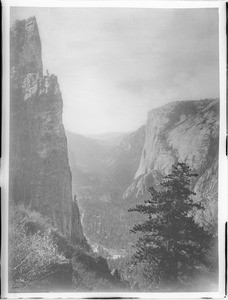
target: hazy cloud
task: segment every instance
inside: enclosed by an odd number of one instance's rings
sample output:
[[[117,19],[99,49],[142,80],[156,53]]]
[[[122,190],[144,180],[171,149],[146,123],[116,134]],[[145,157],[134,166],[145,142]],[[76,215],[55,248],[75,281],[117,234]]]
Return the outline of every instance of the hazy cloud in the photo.
[[[218,46],[218,9],[174,9],[78,8],[12,8],[11,13],[11,21],[36,15],[42,42],[44,67],[58,76],[63,96],[64,106],[64,122],[66,127],[72,131],[84,133],[92,133],[112,131],[130,131],[135,129],[145,122],[147,113],[151,109],[171,101],[193,99],[199,99],[207,97],[218,97],[219,93]]]

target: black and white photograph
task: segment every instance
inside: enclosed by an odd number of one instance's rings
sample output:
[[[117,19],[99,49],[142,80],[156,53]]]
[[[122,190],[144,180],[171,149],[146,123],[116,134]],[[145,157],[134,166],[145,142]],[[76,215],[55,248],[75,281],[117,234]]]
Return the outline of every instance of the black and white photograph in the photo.
[[[221,205],[224,196],[219,189],[219,182],[226,182],[227,178],[219,175],[227,164],[220,164],[221,120],[225,114],[221,91],[219,27],[219,6],[200,7],[104,6],[13,6],[9,6],[9,75],[8,123],[9,129],[8,196],[6,203],[8,214],[8,254],[7,267],[8,273],[7,290],[11,294],[30,293],[112,293],[137,295],[143,293],[218,293],[223,280],[219,277],[223,257],[220,257],[219,236]]]

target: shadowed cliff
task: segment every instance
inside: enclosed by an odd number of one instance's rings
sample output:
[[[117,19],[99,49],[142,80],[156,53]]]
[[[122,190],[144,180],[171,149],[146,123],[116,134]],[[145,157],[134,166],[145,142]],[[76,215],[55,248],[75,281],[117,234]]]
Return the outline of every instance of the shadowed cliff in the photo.
[[[18,21],[12,26],[10,33],[10,74],[11,78],[10,85],[10,197],[12,202],[25,204],[28,207],[37,211],[50,218],[58,229],[70,240],[75,243],[84,241],[84,237],[79,214],[76,202],[72,201],[72,184],[71,173],[68,160],[67,141],[64,128],[62,122],[62,112],[63,104],[62,97],[57,77],[49,74],[43,77],[41,45],[39,33],[35,17],[26,20]]]

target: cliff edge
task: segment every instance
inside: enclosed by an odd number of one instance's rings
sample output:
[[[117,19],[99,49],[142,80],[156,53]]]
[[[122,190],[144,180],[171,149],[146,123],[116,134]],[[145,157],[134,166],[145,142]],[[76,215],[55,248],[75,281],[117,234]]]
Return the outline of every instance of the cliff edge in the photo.
[[[206,99],[197,101],[182,101],[174,102],[153,110],[149,112],[146,127],[145,141],[140,162],[132,183],[124,194],[125,198],[132,197],[135,193],[139,198],[147,193],[149,186],[159,188],[160,179],[171,172],[172,165],[178,162],[183,162],[187,164],[193,172],[199,174],[192,183],[192,188],[196,194],[195,199],[205,207],[204,211],[195,212],[195,220],[210,231],[216,230],[217,218],[218,188],[218,160],[219,138],[219,99]]]
[[[62,120],[63,101],[57,76],[48,74],[43,76],[42,56],[41,41],[35,16],[28,19],[15,22],[10,31],[10,175],[10,199],[11,203],[22,203],[27,207],[49,217],[53,223],[67,239],[74,243],[81,242],[85,240],[80,220],[77,204],[72,198],[72,184],[71,173],[68,160],[67,141]]]

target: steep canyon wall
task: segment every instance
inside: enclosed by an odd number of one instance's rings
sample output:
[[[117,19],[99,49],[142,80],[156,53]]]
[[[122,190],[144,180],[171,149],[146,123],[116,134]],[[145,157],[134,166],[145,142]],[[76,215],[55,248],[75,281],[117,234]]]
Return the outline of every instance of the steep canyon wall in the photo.
[[[54,224],[62,233],[66,237],[74,243],[84,240],[84,237],[79,214],[77,204],[72,198],[72,184],[71,173],[68,160],[67,145],[67,141],[62,120],[63,101],[57,76],[48,74],[43,76],[41,41],[35,16],[26,20],[18,21],[11,27],[10,34],[10,201],[14,203],[22,203],[26,206],[37,211],[50,218]]]

